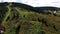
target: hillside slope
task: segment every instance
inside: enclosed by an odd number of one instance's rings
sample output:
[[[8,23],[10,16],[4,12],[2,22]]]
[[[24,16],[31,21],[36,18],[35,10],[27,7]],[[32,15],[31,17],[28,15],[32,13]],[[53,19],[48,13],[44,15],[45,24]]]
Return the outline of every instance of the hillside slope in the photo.
[[[23,4],[20,5],[20,4],[17,5],[17,3],[4,3],[4,4],[0,4],[0,23],[2,23],[2,25],[4,25],[5,28],[6,28],[6,30],[4,34],[60,34],[60,17],[56,16],[53,15],[53,14],[48,14],[47,16],[46,14],[42,14],[34,11],[33,7],[31,7],[31,6],[28,8],[27,6],[24,7],[24,5]],[[26,7],[27,7],[27,10]],[[29,9],[30,8],[30,9]]]

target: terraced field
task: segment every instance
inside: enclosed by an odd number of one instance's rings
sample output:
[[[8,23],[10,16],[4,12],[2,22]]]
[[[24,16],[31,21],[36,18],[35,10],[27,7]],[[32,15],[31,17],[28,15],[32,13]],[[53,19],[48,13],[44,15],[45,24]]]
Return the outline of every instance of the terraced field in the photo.
[[[5,4],[4,6],[0,6],[0,23],[2,23],[2,24],[6,29],[5,33],[3,34],[60,34],[60,17],[52,15],[53,14],[47,14],[49,15],[38,13],[39,12],[35,12],[31,10],[27,10],[18,6],[15,7],[15,6],[16,5],[12,6],[14,4],[8,3],[7,5]],[[5,7],[5,5],[6,5],[6,6]]]

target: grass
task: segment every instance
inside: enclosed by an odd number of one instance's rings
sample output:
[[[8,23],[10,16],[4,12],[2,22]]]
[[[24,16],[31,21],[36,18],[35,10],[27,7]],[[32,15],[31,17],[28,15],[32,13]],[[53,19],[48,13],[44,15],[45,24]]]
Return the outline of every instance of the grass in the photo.
[[[54,16],[53,14],[49,14],[47,15],[47,14],[41,14],[41,13],[33,12],[33,11],[29,11],[18,7],[12,7],[10,8],[10,6],[11,4],[6,7],[9,9],[6,13],[3,21],[2,21],[2,23],[5,26],[6,30],[4,34],[16,34],[16,30],[18,28],[18,26],[22,26],[20,27],[18,32],[19,34],[41,34],[41,31],[46,32],[44,34],[60,34],[60,29],[59,29],[60,28],[60,17],[57,16]],[[12,8],[15,10],[11,11],[12,10]],[[10,18],[8,19],[8,17]],[[18,15],[18,16],[17,16]],[[8,20],[7,19],[8,19]],[[6,21],[7,20],[7,21]]]
[[[16,33],[16,29],[20,24],[21,28],[20,29],[21,29],[21,31],[19,31],[19,34],[22,33],[23,34],[23,32],[24,32],[24,34],[37,34],[40,31],[40,26],[41,26],[40,22],[37,21],[33,21],[32,19],[36,20],[36,19],[34,19],[34,16],[33,15],[36,14],[35,12],[27,11],[27,10],[24,10],[22,11],[22,10],[20,10],[18,7],[16,7],[13,9],[18,10],[16,11],[17,13],[15,13],[15,11],[13,11],[11,12],[11,8],[10,8],[10,5],[7,6],[7,7],[9,10],[6,12],[6,14],[5,14],[6,16],[5,16],[4,20],[2,21],[2,23],[5,27],[6,28],[6,32],[4,34],[15,34]],[[12,17],[13,17],[12,15],[14,15],[13,13],[17,14],[18,13],[19,14],[19,17],[17,18],[17,20],[15,19],[12,20]],[[8,17],[11,17],[8,19],[8,21],[6,21]],[[29,15],[32,15],[30,18]],[[24,17],[24,15],[26,16]],[[33,16],[33,18],[31,18]],[[31,19],[29,20],[29,18]],[[28,25],[28,24],[30,24]],[[22,31],[24,31],[22,32]],[[15,18],[16,18],[16,17]]]

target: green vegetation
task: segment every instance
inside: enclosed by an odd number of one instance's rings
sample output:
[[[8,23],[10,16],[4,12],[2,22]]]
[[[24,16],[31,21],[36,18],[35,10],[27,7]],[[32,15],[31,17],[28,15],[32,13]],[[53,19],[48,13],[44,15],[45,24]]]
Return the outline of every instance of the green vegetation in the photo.
[[[0,21],[1,21],[2,25],[4,25],[5,28],[6,28],[6,30],[4,34],[60,34],[60,17],[56,16],[53,15],[53,14],[48,14],[48,15],[47,14],[41,14],[42,13],[35,12],[31,10],[26,10],[27,9],[21,8],[19,6],[13,7],[12,4],[10,3],[7,6],[4,6],[3,8],[0,8],[0,10],[2,10],[3,13],[2,14],[0,13],[0,17],[1,17],[1,15],[2,15],[2,18],[0,18]],[[5,9],[4,7],[6,7]],[[3,11],[2,9],[4,9]]]
[[[10,6],[13,6],[10,4],[6,6],[8,8],[7,12],[4,15],[5,15],[4,19],[2,20],[2,23],[6,29],[5,34],[16,34],[17,33],[18,34],[19,33],[19,34],[37,34],[41,29],[40,27],[41,27],[41,22],[39,22],[38,20],[36,20],[38,17],[36,17],[37,15],[35,16],[35,14],[38,14],[34,12],[32,12],[27,10],[24,10],[24,9],[18,7],[10,7]],[[17,27],[22,26],[20,28]],[[33,20],[36,20],[36,21],[33,21]],[[18,29],[20,30],[18,31]],[[37,18],[35,19],[35,18]],[[17,28],[18,28],[18,29]],[[18,32],[17,32],[18,31]]]

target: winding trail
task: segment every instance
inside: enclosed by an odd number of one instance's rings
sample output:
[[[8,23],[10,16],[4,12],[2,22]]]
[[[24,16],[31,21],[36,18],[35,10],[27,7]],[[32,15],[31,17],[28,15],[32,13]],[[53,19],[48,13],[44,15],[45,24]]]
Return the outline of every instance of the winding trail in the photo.
[[[13,8],[18,11],[19,15],[20,14],[19,10],[20,11],[18,8]]]
[[[8,12],[6,12],[5,17],[2,23],[5,23],[8,16],[10,15],[11,7],[9,7],[13,4],[8,4],[10,5],[6,6],[8,8]]]

